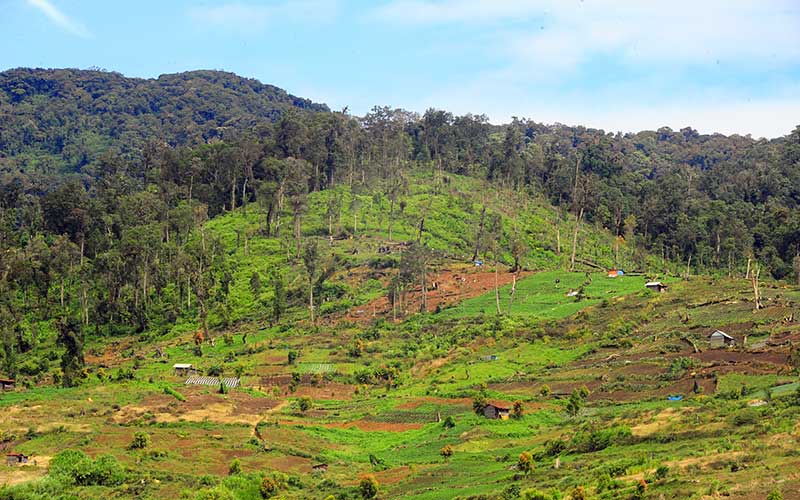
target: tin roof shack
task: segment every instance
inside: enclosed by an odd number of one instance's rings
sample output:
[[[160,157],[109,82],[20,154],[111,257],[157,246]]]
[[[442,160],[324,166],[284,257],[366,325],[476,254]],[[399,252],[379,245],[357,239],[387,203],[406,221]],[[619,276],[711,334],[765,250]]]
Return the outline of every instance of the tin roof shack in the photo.
[[[11,453],[6,455],[6,460],[7,466],[14,466],[28,463],[29,457],[21,453]]]
[[[196,374],[196,370],[194,369],[192,364],[186,363],[177,363],[173,365],[173,367],[176,376],[183,376],[192,375]]]
[[[9,391],[14,390],[15,386],[15,380],[11,379],[1,379],[0,377],[0,390],[5,391]]]
[[[654,291],[660,293],[665,292],[667,288],[668,287],[659,281],[650,281],[645,284],[645,287],[649,290]]]
[[[709,341],[712,347],[723,347],[732,346],[736,344],[736,340],[731,336],[721,330],[717,330],[709,335]]]
[[[510,408],[500,404],[496,403],[488,403],[484,408],[483,412],[485,417],[491,419],[495,419],[508,420],[510,413]]]
[[[312,466],[312,473],[326,473],[328,470],[328,464],[326,463],[320,463]]]

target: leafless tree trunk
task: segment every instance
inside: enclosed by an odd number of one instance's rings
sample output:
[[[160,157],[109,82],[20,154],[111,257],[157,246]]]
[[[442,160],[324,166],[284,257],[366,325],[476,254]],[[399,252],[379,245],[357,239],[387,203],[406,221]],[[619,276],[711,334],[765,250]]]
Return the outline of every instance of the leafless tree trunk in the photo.
[[[578,200],[578,191],[580,172],[581,157],[579,153],[576,158],[576,162],[575,183],[573,191],[573,203],[575,204],[576,218],[573,236],[572,249],[570,261],[570,272],[573,272],[575,268],[575,260],[576,256],[578,232],[580,223],[584,210],[582,200]]]
[[[573,234],[572,249],[570,261],[570,272],[574,272],[575,266],[578,234],[580,222],[582,218],[584,210],[582,206],[576,215],[575,225]]]
[[[513,303],[516,291],[517,275],[517,273],[515,273],[512,278],[512,287],[511,289],[508,310],[508,315],[511,316]]]
[[[751,273],[751,282],[754,294],[755,310],[759,310],[763,307],[761,299],[759,284],[760,267],[756,268],[755,272]]]

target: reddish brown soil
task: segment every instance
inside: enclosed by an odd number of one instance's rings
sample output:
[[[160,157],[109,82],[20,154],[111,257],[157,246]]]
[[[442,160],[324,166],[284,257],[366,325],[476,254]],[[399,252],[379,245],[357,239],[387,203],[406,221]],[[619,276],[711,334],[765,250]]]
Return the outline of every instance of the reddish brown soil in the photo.
[[[404,466],[377,472],[374,475],[380,484],[393,484],[399,482],[408,477],[411,473],[411,469],[407,466]]]
[[[316,385],[312,383],[313,379],[311,375],[303,375],[300,382],[292,393],[289,388],[292,379],[292,375],[281,374],[261,377],[258,388],[264,392],[270,392],[273,388],[277,387],[282,395],[286,396],[307,397],[314,399],[351,400],[355,393],[355,386],[336,382],[323,381]]]
[[[88,352],[85,356],[85,362],[90,365],[97,365],[107,367],[112,367],[119,364],[126,359],[122,357],[121,353],[129,349],[132,344],[132,339],[123,339],[125,340],[111,342],[105,349],[103,353],[96,355]]]
[[[429,288],[427,292],[427,311],[433,311],[439,306],[444,307],[452,305],[469,298],[481,295],[494,289],[495,285],[495,273],[486,267],[476,268],[472,266],[463,265],[441,270],[429,277]],[[336,321],[347,321],[359,323],[368,322],[379,317],[388,318],[393,316],[392,308],[387,297],[382,296],[364,305],[353,307],[343,315],[332,319]],[[421,288],[417,286],[407,292],[403,306],[403,311],[397,311],[398,316],[419,311],[422,297]],[[497,277],[497,286],[503,286],[512,282],[515,274],[507,272],[498,272]],[[517,279],[527,276],[531,273],[519,273]]]
[[[724,364],[732,363],[736,364],[758,362],[771,364],[780,366],[788,363],[788,357],[785,352],[775,351],[743,351],[739,351],[724,349],[711,349],[695,354],[691,354],[691,356],[705,362],[726,363]]]
[[[322,424],[326,427],[347,429],[355,427],[363,431],[370,432],[376,431],[391,432],[402,432],[421,428],[424,424],[418,423],[381,422],[379,422],[364,420],[357,420],[357,421],[342,423],[332,423]]]
[[[459,398],[453,399],[433,397],[419,397],[396,406],[397,409],[415,409],[426,403],[471,407],[473,399],[467,398]]]

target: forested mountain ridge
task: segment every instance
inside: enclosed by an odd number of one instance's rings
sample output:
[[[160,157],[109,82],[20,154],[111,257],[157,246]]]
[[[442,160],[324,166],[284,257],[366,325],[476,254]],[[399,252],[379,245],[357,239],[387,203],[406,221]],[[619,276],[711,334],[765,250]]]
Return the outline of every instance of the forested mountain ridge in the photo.
[[[430,109],[424,115],[379,106],[363,117],[328,112],[327,107],[293,96],[277,88],[228,73],[198,70],[143,81],[103,71],[13,69],[0,74],[0,167],[3,207],[21,210],[20,195],[39,196],[52,192],[74,173],[91,199],[98,195],[104,182],[118,195],[153,187],[170,206],[189,197],[206,205],[210,215],[266,196],[263,186],[307,185],[308,192],[343,183],[374,187],[385,182],[386,194],[394,191],[396,173],[417,168],[438,172],[439,177],[449,172],[486,179],[498,185],[542,194],[562,209],[636,242],[667,259],[725,271],[744,266],[748,258],[761,263],[776,278],[800,274],[800,264],[793,261],[800,252],[800,128],[783,138],[763,141],[741,136],[703,135],[690,128],[614,134],[578,126],[548,125],[518,118],[506,125],[492,125],[484,115],[461,115]],[[308,170],[290,179],[299,166]]]
[[[301,266],[305,238],[356,236],[360,219],[375,209],[377,236],[393,242],[392,223],[418,228],[402,237],[424,245],[432,227],[444,227],[444,234],[465,223],[450,254],[466,261],[482,257],[510,265],[575,268],[587,237],[603,230],[613,242],[603,243],[606,258],[588,264],[658,272],[687,268],[692,272],[738,274],[750,267],[778,279],[799,279],[800,269],[800,128],[781,140],[755,140],[743,136],[702,135],[689,128],[623,134],[516,119],[505,125],[491,125],[485,116],[459,115],[432,109],[422,114],[378,106],[362,118],[332,111],[273,88],[226,73],[199,71],[140,81],[100,71],[20,69],[3,73],[0,185],[1,306],[12,330],[52,319],[53,307],[79,310],[83,323],[111,331],[145,330],[178,314],[204,319],[213,300],[227,294],[235,268],[218,245],[204,239],[207,219],[252,207],[263,215],[256,235],[283,250],[289,262]],[[492,206],[480,189],[453,191],[457,175],[474,178],[491,189],[519,193],[521,202],[554,205],[547,235],[526,226],[520,211]],[[447,206],[464,205],[456,222],[448,211],[434,209],[434,196],[448,194]],[[323,206],[313,203],[315,193],[340,188],[346,191]],[[429,199],[411,214],[405,208],[419,188]],[[327,218],[327,227],[308,231],[304,220]],[[254,236],[237,233],[237,243]]]
[[[279,88],[225,72],[205,70],[163,75],[153,79],[128,78],[118,73],[96,70],[18,68],[0,72],[0,162],[23,167],[39,165],[76,170],[94,160],[106,149],[113,146],[126,156],[136,156],[148,140],[157,139],[173,147],[195,145],[225,138],[233,131],[247,130],[263,122],[276,121],[284,111],[291,109],[313,112],[328,112],[327,106],[291,95]]]

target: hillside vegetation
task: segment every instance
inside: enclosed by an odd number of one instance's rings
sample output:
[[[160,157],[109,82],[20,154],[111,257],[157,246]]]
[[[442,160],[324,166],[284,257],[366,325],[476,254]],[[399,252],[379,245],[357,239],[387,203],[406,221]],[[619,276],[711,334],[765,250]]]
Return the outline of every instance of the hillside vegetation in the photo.
[[[32,457],[29,463],[0,470],[0,498],[409,498],[516,499],[765,497],[770,491],[788,498],[800,488],[797,475],[800,341],[800,129],[773,142],[665,129],[626,135],[519,120],[499,127],[479,116],[376,108],[363,118],[336,112],[251,80],[205,70],[142,81],[100,71],[19,69],[0,75],[0,114],[15,126],[0,130],[0,379],[15,378],[15,390],[0,392],[0,447]],[[213,385],[193,385],[172,366],[187,363]],[[731,335],[734,346],[712,346],[708,336],[717,328]],[[511,414],[508,420],[485,418],[489,402]],[[668,286],[662,294],[644,288],[653,279]],[[235,388],[219,381],[238,377]]]

